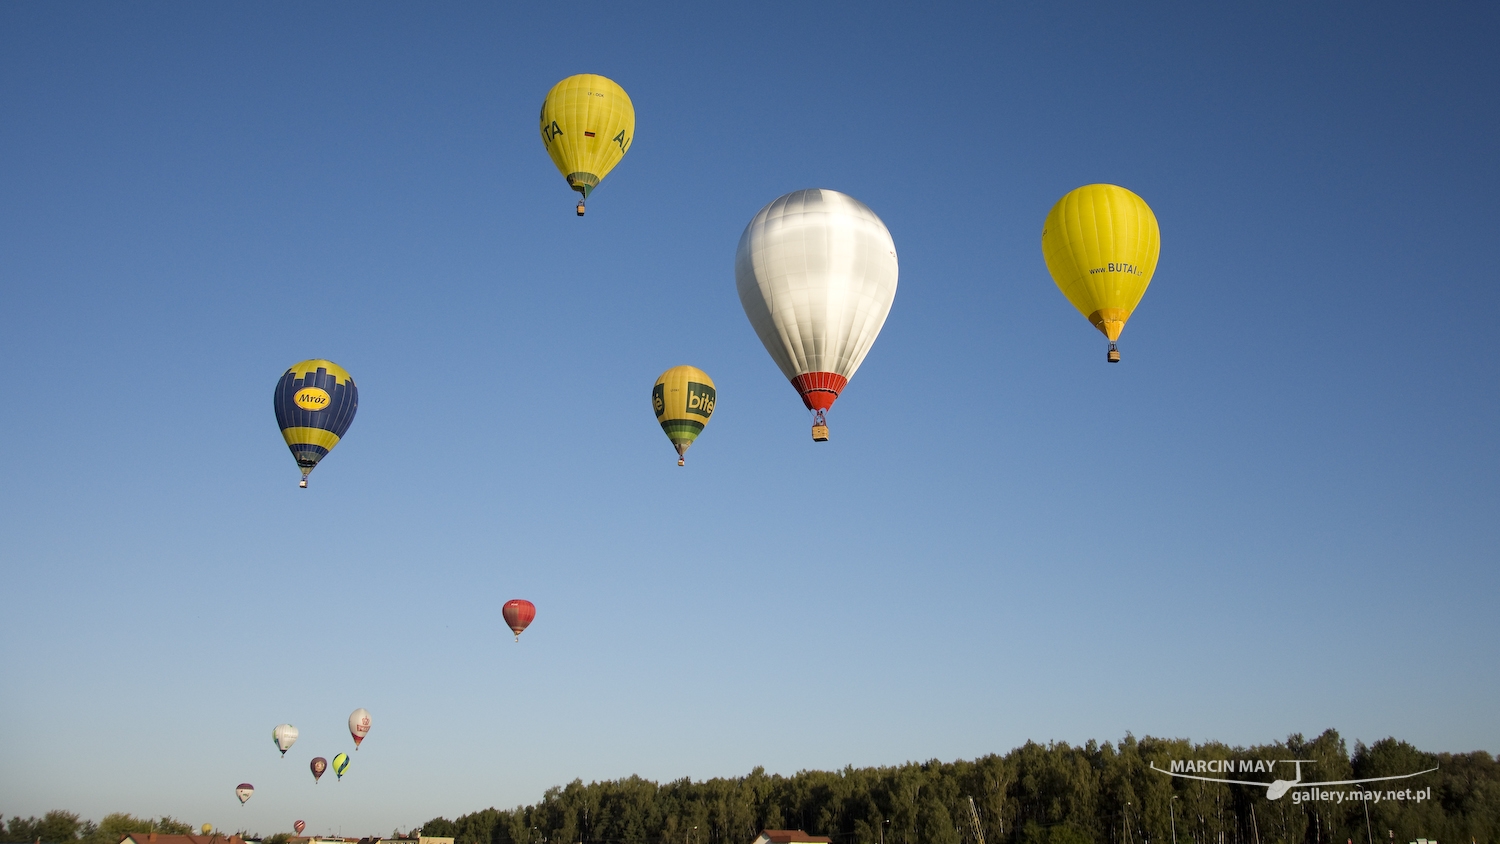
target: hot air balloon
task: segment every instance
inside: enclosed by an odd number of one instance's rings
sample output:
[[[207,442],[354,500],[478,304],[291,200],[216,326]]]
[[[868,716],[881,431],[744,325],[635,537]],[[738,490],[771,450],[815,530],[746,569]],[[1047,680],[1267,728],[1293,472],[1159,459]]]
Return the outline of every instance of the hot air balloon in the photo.
[[[652,404],[658,421],[679,455],[678,466],[685,466],[685,453],[702,431],[712,415],[716,401],[716,390],[712,379],[703,371],[695,367],[683,365],[669,369],[657,379],[652,392]]]
[[[1045,220],[1041,243],[1044,260],[1057,286],[1069,300],[1108,340],[1107,362],[1115,363],[1121,360],[1116,341],[1147,288],[1159,260],[1160,230],[1155,216],[1143,199],[1125,188],[1106,184],[1091,184],[1070,191],[1055,204]]]
[[[742,306],[762,343],[814,415],[813,440],[827,441],[826,413],[861,364],[887,318],[897,289],[898,261],[892,237],[879,217],[860,201],[834,190],[810,189],[786,194],[762,208],[749,223],[740,238],[735,261],[736,283]]]
[[[293,726],[289,724],[282,724],[277,726],[273,730],[273,740],[280,751],[283,758],[287,750],[291,748],[299,736],[299,731]]]
[[[299,837],[305,829],[306,825],[304,821],[299,819],[294,822],[294,830]]]
[[[342,774],[347,771],[349,764],[349,758],[347,754],[341,752],[335,756],[332,762],[332,766],[339,780],[341,780]]]
[[[315,778],[315,784],[319,781],[321,777],[327,769],[327,760],[320,756],[312,759],[310,763],[310,768]]]
[[[502,615],[506,623],[514,633],[517,643],[521,633],[527,628],[534,618],[536,613],[535,606],[529,601],[521,599],[512,599],[503,604]]]
[[[577,216],[584,216],[586,199],[604,177],[618,164],[630,147],[635,131],[635,113],[629,97],[619,85],[606,77],[594,74],[578,74],[567,78],[556,84],[546,96],[540,113],[540,132],[549,155],[572,189],[583,194],[576,207]]]
[[[203,823],[200,828],[202,835],[207,835],[211,833],[213,829],[212,824],[206,823]]]
[[[248,783],[242,783],[235,787],[235,793],[242,805],[248,801],[254,792],[254,786]]]
[[[338,443],[347,431],[357,411],[358,391],[349,373],[330,360],[310,359],[299,363],[288,369],[277,384],[273,398],[276,418],[285,440],[302,472],[300,487],[306,488],[308,474]]]
[[[362,707],[352,712],[348,720],[348,726],[356,746],[356,750],[367,735],[371,726],[371,717],[369,712]]]

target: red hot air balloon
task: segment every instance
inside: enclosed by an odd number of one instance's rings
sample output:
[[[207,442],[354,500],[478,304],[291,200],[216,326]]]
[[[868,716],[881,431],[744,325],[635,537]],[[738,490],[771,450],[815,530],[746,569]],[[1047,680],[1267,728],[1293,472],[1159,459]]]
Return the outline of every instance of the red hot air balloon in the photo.
[[[535,606],[529,601],[521,599],[513,599],[504,604],[502,612],[505,621],[515,635],[518,642],[520,635],[534,619],[536,612]]]
[[[322,757],[314,757],[310,763],[310,769],[315,778],[315,785],[327,769],[328,765],[327,760]]]
[[[300,836],[307,826],[304,821],[299,819],[294,822],[294,831]]]

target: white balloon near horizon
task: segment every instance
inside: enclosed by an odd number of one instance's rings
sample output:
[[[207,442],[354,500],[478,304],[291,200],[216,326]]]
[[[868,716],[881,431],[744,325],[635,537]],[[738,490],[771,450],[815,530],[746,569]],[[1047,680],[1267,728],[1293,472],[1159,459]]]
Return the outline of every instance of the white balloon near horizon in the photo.
[[[348,727],[357,749],[362,741],[368,734],[371,724],[371,715],[365,708],[358,708],[349,716]]]
[[[280,724],[273,729],[273,740],[283,756],[293,745],[299,737],[299,730],[291,724]]]

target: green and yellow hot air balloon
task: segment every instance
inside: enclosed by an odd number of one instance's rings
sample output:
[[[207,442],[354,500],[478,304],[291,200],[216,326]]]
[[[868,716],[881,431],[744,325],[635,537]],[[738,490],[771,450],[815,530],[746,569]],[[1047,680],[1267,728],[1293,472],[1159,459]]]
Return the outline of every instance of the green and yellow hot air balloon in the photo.
[[[310,359],[298,363],[285,372],[276,386],[274,397],[275,414],[284,438],[302,472],[301,487],[306,488],[308,474],[339,442],[351,424],[358,407],[358,391],[349,373],[337,364],[325,359]]]
[[[629,149],[635,133],[635,114],[630,98],[618,84],[606,77],[594,74],[578,74],[567,78],[556,84],[546,96],[540,113],[540,129],[543,142],[553,162],[572,188],[582,194],[576,209],[578,216],[585,214],[584,201],[606,175],[618,164]]]
[[[1106,360],[1112,363],[1120,361],[1116,340],[1147,289],[1157,264],[1160,250],[1160,232],[1154,213],[1140,196],[1120,186],[1104,184],[1082,186],[1066,194],[1053,207],[1045,220],[1042,241],[1043,258],[1057,286],[1075,307],[1110,341]]]
[[[683,365],[670,368],[658,378],[652,390],[652,404],[657,420],[679,454],[678,466],[685,466],[685,453],[702,431],[712,415],[716,402],[716,389],[712,380],[704,371],[695,367]]]

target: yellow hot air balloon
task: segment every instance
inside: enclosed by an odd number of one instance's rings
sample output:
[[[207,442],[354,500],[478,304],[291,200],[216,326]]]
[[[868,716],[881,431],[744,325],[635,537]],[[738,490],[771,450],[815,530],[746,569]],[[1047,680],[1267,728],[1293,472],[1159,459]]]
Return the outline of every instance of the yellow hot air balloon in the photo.
[[[616,82],[596,74],[578,74],[564,79],[552,88],[544,101],[540,116],[540,131],[545,146],[553,162],[572,188],[582,194],[576,209],[579,217],[585,214],[584,201],[606,175],[618,164],[629,149],[635,133],[635,113],[629,96]]]
[[[1064,195],[1053,207],[1045,220],[1041,247],[1049,271],[1064,296],[1110,340],[1107,360],[1112,363],[1120,361],[1116,341],[1151,281],[1160,253],[1160,230],[1155,216],[1143,199],[1125,188],[1104,183],[1082,186]]]
[[[685,453],[704,428],[713,413],[716,402],[716,389],[712,380],[703,370],[684,365],[670,368],[657,379],[652,392],[652,404],[658,421],[679,454],[678,466],[685,466]]]

